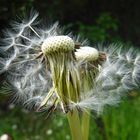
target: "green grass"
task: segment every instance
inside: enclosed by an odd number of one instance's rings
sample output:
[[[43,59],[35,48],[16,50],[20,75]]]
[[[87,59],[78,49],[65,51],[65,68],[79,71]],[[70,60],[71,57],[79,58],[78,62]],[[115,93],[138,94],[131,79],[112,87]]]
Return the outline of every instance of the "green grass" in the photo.
[[[63,115],[57,114],[52,115],[49,119],[45,119],[45,114],[34,113],[32,112],[28,112],[22,109],[18,108],[19,109],[15,108],[14,109],[6,111],[4,111],[0,110],[0,135],[4,134],[2,133],[7,133],[11,135],[14,139],[15,140],[71,140],[70,135],[68,123],[66,119]],[[108,107],[101,118],[97,120],[97,118],[93,117],[92,117],[90,125],[90,140],[140,140],[140,97],[139,97],[135,99],[130,99],[126,101],[121,103],[118,107]]]
[[[108,140],[140,140],[140,98],[136,99],[131,99],[122,103],[121,104],[118,108],[113,108],[107,111],[105,115],[103,115],[103,120],[105,125],[105,129],[107,136]]]

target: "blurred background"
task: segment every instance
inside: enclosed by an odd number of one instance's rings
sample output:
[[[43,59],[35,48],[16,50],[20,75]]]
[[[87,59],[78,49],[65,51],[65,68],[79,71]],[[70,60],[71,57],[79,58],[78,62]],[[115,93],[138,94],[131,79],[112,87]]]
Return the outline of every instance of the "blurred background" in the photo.
[[[80,0],[13,0],[0,0],[0,37],[3,37],[2,31],[9,26],[10,20],[15,20],[19,17],[23,17],[24,15],[28,15],[29,11],[33,8],[40,13],[40,18],[44,20],[48,25],[56,21],[59,21],[60,25],[66,27],[67,31],[71,31],[75,34],[80,34],[84,38],[88,38],[91,44],[102,42],[108,43],[115,42],[120,42],[138,47],[140,46],[140,1],[138,0]],[[10,103],[10,99],[9,95],[5,95],[4,93],[0,92],[0,136],[4,134],[8,134],[12,140],[71,140],[68,124],[64,116],[58,113],[54,114],[49,119],[45,119],[46,113],[36,113],[23,109],[19,106],[16,106]],[[130,93],[126,100],[122,101],[118,107],[109,107],[105,108],[104,114],[100,116],[93,114],[91,121],[90,136],[90,140],[140,140],[140,98],[138,93],[139,91],[134,92]],[[4,80],[4,76],[0,74],[0,90],[2,89],[2,85]]]

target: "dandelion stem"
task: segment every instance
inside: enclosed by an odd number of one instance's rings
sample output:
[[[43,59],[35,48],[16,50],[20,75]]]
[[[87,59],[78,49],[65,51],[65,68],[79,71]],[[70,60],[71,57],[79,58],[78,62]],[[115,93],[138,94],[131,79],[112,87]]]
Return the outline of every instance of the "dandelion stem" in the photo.
[[[83,111],[82,120],[82,128],[83,140],[88,140],[89,136],[89,132],[90,124],[89,126],[90,122],[90,111],[85,111],[84,113]]]
[[[72,139],[73,140],[83,140],[82,132],[80,122],[79,115],[77,109],[73,110],[73,111],[68,113],[67,116],[71,131]]]

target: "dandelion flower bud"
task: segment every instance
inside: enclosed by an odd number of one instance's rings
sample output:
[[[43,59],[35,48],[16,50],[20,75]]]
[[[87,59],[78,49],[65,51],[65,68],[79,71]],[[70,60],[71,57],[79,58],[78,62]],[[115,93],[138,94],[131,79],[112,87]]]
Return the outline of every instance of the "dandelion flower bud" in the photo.
[[[46,54],[50,54],[54,52],[68,52],[74,50],[74,42],[70,37],[66,36],[52,36],[54,37],[50,37],[45,40],[44,43],[43,43],[41,48],[43,53]]]
[[[94,61],[98,59],[99,55],[98,49],[97,51],[95,48],[94,48],[87,46],[85,47],[81,47],[81,48],[76,50],[75,55],[77,60],[83,60],[90,61]]]

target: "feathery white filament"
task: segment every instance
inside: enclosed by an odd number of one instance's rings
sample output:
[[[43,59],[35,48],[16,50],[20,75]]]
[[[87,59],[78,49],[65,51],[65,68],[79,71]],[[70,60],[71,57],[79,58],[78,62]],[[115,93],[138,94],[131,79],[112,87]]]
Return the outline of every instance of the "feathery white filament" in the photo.
[[[47,60],[43,61],[40,56],[37,60],[36,58],[41,51],[46,55],[53,51],[58,53],[63,50],[65,52],[74,50],[75,42],[78,40],[73,38],[68,37],[69,34],[65,35],[62,30],[58,27],[58,23],[56,23],[52,26],[46,29],[39,28],[39,22],[37,21],[38,13],[33,12],[28,19],[21,22],[13,22],[11,30],[5,30],[5,37],[1,43],[0,49],[2,56],[0,59],[0,74],[6,72],[7,80],[11,84],[13,88],[11,90],[15,92],[14,100],[19,103],[22,103],[29,108],[35,108],[39,107],[44,98],[45,98],[52,87],[52,74],[47,66]],[[99,52],[105,52],[107,58],[104,63],[100,66],[99,71],[95,76],[92,87],[89,92],[90,93],[84,94],[80,93],[79,100],[76,102],[70,101],[69,108],[77,107],[84,109],[89,109],[93,110],[98,111],[102,110],[105,105],[114,105],[118,103],[120,99],[126,92],[131,91],[139,87],[140,83],[140,52],[131,47],[130,49],[124,49],[123,45],[113,44],[104,47],[103,45],[95,46],[92,48],[88,46],[84,42],[84,47],[78,48],[74,54],[78,60],[82,56],[82,60],[97,60],[99,57]],[[75,60],[74,64],[78,66],[74,68],[79,68],[79,64]],[[69,80],[74,79],[74,75],[73,77],[67,77]],[[48,103],[51,104],[51,98]],[[85,54],[84,58],[81,54]]]

